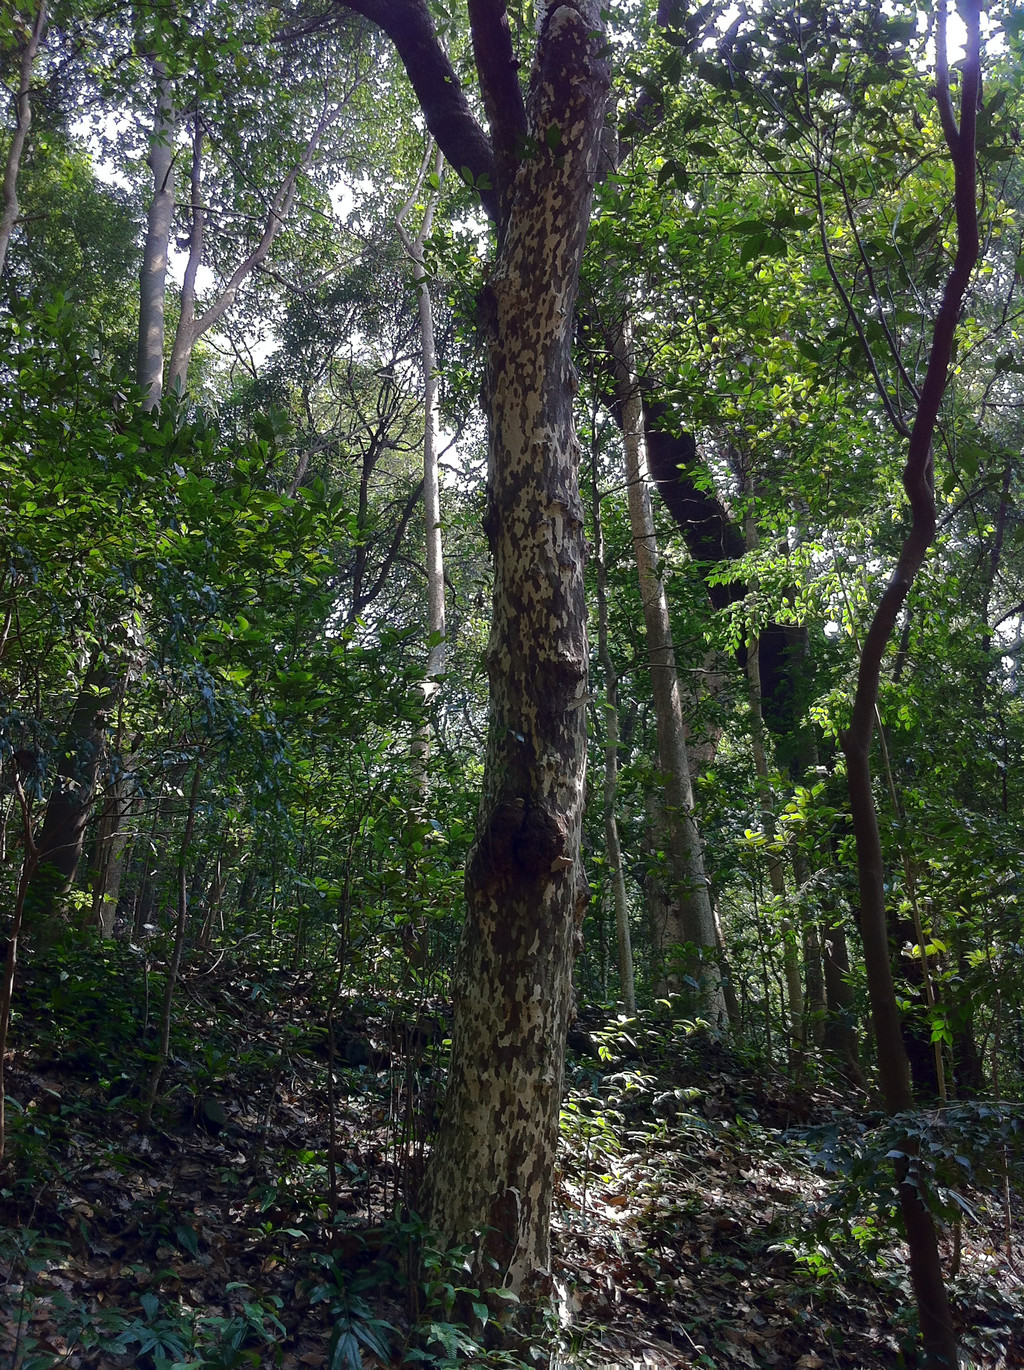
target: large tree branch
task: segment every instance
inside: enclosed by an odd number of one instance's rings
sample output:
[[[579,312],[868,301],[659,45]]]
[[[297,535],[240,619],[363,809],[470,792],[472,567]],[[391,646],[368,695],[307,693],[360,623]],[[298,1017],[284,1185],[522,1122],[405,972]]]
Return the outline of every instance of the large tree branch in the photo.
[[[513,48],[505,0],[467,0],[474,53],[494,154],[498,196],[502,215],[507,215],[517,165],[522,157],[527,133],[526,109],[519,77],[519,64]]]
[[[449,58],[442,48],[425,0],[335,0],[340,6],[361,14],[379,27],[391,39],[405,68],[426,120],[428,129],[452,166],[462,178],[476,187],[485,211],[495,223],[500,222],[500,205],[497,190],[498,178],[494,152],[487,136],[475,118]]]

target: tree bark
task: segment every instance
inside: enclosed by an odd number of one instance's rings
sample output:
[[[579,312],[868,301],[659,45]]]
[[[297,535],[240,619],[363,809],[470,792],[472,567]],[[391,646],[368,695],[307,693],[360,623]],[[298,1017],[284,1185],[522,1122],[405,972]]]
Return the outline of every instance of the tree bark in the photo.
[[[645,624],[657,734],[658,762],[664,788],[664,820],[673,881],[672,901],[678,911],[664,931],[676,946],[687,944],[711,955],[707,962],[696,961],[688,969],[701,986],[692,999],[694,1010],[707,1016],[716,1028],[724,1025],[724,1006],[716,960],[716,937],[700,838],[694,817],[694,801],[686,743],[686,736],[667,598],[658,566],[658,552],[643,456],[643,420],[640,396],[631,351],[629,323],[624,322],[612,342],[616,400],[622,412],[629,510]],[[681,990],[683,981],[671,972],[666,975],[667,988]],[[669,944],[655,948],[663,959],[674,949]]]
[[[47,803],[40,833],[36,839],[37,857],[27,890],[26,923],[32,931],[46,926],[55,915],[57,902],[71,887],[81,857],[87,823],[97,788],[104,745],[108,710],[114,701],[119,683],[109,666],[97,655],[86,674],[56,763],[57,778]]]
[[[31,125],[32,113],[31,109],[30,86],[32,71],[46,28],[46,0],[40,0],[34,23],[27,33],[18,70],[18,89],[15,99],[16,124],[8,150],[0,195],[0,276],[3,272],[9,243],[20,212],[17,196],[17,181],[21,160]]]
[[[496,147],[522,150],[495,160],[499,214],[497,253],[480,299],[485,351],[484,405],[488,423],[488,508],[485,525],[496,567],[489,652],[490,714],[477,836],[465,879],[468,908],[454,979],[453,1047],[444,1113],[427,1176],[427,1216],[449,1239],[477,1242],[480,1277],[527,1293],[543,1282],[550,1255],[551,1177],[557,1146],[573,963],[588,889],[579,854],[584,778],[587,665],[583,509],[577,487],[579,452],[572,415],[575,380],[571,357],[573,309],[594,184],[609,75],[602,52],[603,22],[593,0],[560,4],[542,14],[527,100],[511,91],[507,67],[515,61],[503,4],[472,0],[470,11],[475,38],[486,33],[491,48],[479,71]]]
[[[910,438],[903,479],[912,517],[909,531],[864,640],[850,727],[842,738],[857,853],[862,932],[881,1087],[888,1112],[899,1115],[914,1105],[894,986],[886,917],[883,855],[872,788],[870,760],[882,659],[907,594],[934,538],[936,519],[931,445],[945,388],[960,307],[978,257],[975,132],[980,83],[980,0],[964,0],[959,9],[967,29],[966,52],[961,74],[960,124],[957,128],[950,97],[946,50],[946,5],[941,3],[937,16],[936,51],[937,103],[954,170],[957,250],[935,323],[927,369]],[[955,1367],[958,1360],[958,1346],[942,1275],[933,1219],[920,1194],[914,1172],[914,1144],[908,1139],[895,1167],[927,1367]]]
[[[777,834],[770,789],[770,779],[762,704],[762,687],[760,665],[760,635],[752,628],[747,644],[746,668],[751,725],[751,745],[758,785],[762,827],[768,843],[767,862],[775,915],[783,940],[783,969],[788,1000],[789,1056],[791,1069],[799,1069],[804,1048],[804,996],[797,937],[786,909],[786,889],[783,865],[779,852],[773,849]],[[749,514],[745,520],[745,541],[747,553],[756,549],[759,540],[755,521]]]
[[[436,351],[432,304],[424,260],[424,246],[430,234],[439,194],[444,159],[430,140],[417,185],[398,218],[397,227],[413,269],[413,276],[417,291],[422,370],[424,375],[424,397],[423,484],[426,568],[428,599],[427,610],[428,652],[422,690],[424,706],[428,706],[436,695],[445,670],[446,617],[437,442],[439,427]],[[414,805],[422,815],[426,810],[430,745],[430,721],[426,713],[417,728],[413,746],[413,779]],[[428,194],[419,231],[412,238],[405,228],[404,220],[420,192],[432,160],[436,185]]]
[[[822,925],[823,970],[826,1008],[822,1038],[823,1050],[838,1057],[844,1076],[863,1090],[867,1084],[859,1059],[854,1003],[854,992],[849,980],[850,966],[845,930],[840,920],[826,918]]]
[[[135,781],[131,773],[122,771],[111,784],[99,818],[96,837],[93,885],[93,921],[103,939],[112,937],[128,845],[131,834],[127,823],[128,817],[138,809],[138,799],[133,792]]]
[[[598,655],[605,677],[605,711],[606,726],[603,806],[607,863],[615,918],[620,991],[627,1013],[634,1015],[636,1011],[635,982],[628,906],[623,867],[623,859],[615,808],[618,782],[619,723],[618,712],[618,680],[608,643],[608,617],[607,578],[599,494],[595,469],[592,495],[594,550],[597,584],[598,628]]]
[[[154,58],[151,63],[156,95],[153,128],[147,160],[152,173],[153,189],[148,215],[140,282],[140,310],[137,373],[137,382],[143,394],[143,407],[147,412],[158,408],[162,397],[164,360],[166,279],[170,236],[174,212],[174,153],[173,142],[175,122],[171,84],[164,63]]]

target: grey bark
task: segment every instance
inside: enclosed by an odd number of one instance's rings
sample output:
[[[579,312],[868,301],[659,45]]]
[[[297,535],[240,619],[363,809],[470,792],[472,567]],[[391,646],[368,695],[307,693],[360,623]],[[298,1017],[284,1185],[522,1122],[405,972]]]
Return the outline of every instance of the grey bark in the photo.
[[[672,912],[663,931],[667,940],[656,949],[664,958],[673,948],[688,944],[714,954],[710,963],[692,968],[701,978],[701,988],[693,1007],[709,1017],[715,1027],[724,1026],[724,1005],[714,955],[717,951],[716,931],[704,865],[703,850],[694,815],[694,804],[680,691],[668,605],[659,561],[643,452],[643,413],[631,350],[629,324],[625,320],[612,341],[616,398],[622,410],[630,521],[638,572],[651,674],[651,688],[657,728],[658,762],[664,788],[663,808],[667,845],[672,867]],[[680,989],[682,983],[670,973],[666,978],[667,988]]]
[[[153,58],[150,63],[155,89],[154,121],[147,160],[152,174],[152,194],[148,215],[140,282],[140,309],[137,370],[137,382],[143,394],[143,408],[148,411],[158,408],[162,397],[165,331],[165,299],[169,244],[174,212],[174,147],[175,117],[171,84],[164,63]]]
[[[0,275],[3,271],[9,243],[20,212],[17,194],[17,180],[21,161],[32,120],[30,85],[33,67],[46,29],[46,0],[41,0],[31,29],[27,32],[18,70],[18,89],[14,99],[15,125],[6,159],[0,197]]]
[[[618,680],[608,643],[608,613],[607,576],[599,494],[595,472],[592,500],[593,514],[594,554],[597,582],[598,628],[598,655],[605,677],[605,761],[603,783],[603,809],[608,872],[615,918],[617,955],[621,996],[627,1012],[632,1016],[636,1011],[635,982],[628,905],[624,876],[623,859],[616,814],[619,751]]]
[[[138,800],[133,794],[134,778],[128,772],[121,772],[112,782],[100,815],[97,828],[93,883],[93,921],[104,939],[112,937],[120,890],[131,832],[127,820],[138,809]]]
[[[423,481],[426,569],[428,596],[427,624],[429,645],[422,691],[424,706],[429,705],[436,695],[445,669],[445,645],[446,617],[437,442],[439,429],[438,388],[432,302],[424,261],[424,247],[432,228],[443,168],[443,158],[431,140],[413,193],[398,217],[398,230],[412,265],[417,292],[422,366],[424,377],[424,400]],[[427,798],[430,727],[429,717],[424,716],[415,736],[413,750],[413,774],[414,804],[424,811]],[[427,196],[420,228],[414,237],[409,234],[403,223],[420,192],[432,161],[436,186]]]

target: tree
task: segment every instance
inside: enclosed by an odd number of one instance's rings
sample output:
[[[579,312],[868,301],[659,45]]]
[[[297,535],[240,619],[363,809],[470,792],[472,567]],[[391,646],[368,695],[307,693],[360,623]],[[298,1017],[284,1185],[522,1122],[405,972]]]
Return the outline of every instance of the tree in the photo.
[[[631,341],[631,329],[628,319],[617,329],[613,347],[615,398],[621,410],[629,511],[646,633],[652,695],[657,726],[657,762],[664,785],[663,811],[659,814],[672,864],[672,889],[664,927],[659,927],[657,952],[664,963],[677,948],[690,946],[713,958],[717,941],[699,832],[696,824],[683,707],[665,585],[659,570],[659,557],[644,460],[643,412]],[[690,999],[695,1011],[705,1014],[717,1029],[725,1016],[717,966],[688,966],[690,978],[703,985]],[[659,993],[668,988],[678,992],[682,984],[678,973],[664,965],[659,974]]]
[[[490,0],[469,5],[470,30],[490,138],[478,126],[423,1],[365,0],[353,7],[381,26],[396,45],[436,142],[457,171],[476,186],[498,233],[496,254],[480,301],[485,358],[484,409],[488,424],[488,509],[485,526],[496,565],[489,650],[490,716],[477,840],[466,873],[467,913],[454,981],[453,1049],[444,1113],[428,1176],[428,1214],[449,1239],[464,1241],[483,1231],[478,1254],[496,1261],[499,1280],[518,1292],[548,1267],[552,1166],[556,1148],[574,953],[587,890],[579,854],[585,751],[586,632],[583,590],[584,524],[577,482],[579,451],[573,427],[572,308],[588,221],[609,79],[597,6],[585,0],[544,11],[525,95],[504,5]]]
[[[30,86],[35,60],[46,29],[46,0],[40,0],[34,20],[25,26],[20,45],[20,58],[16,70],[16,88],[14,94],[15,126],[7,152],[0,192],[0,275],[2,275],[8,247],[19,213],[17,182],[20,164],[30,129],[32,116]],[[21,17],[16,16],[16,25]]]
[[[961,305],[980,252],[976,199],[976,132],[981,73],[980,5],[970,0],[962,7],[967,27],[966,56],[961,81],[959,123],[953,112],[946,48],[946,5],[940,0],[936,44],[936,100],[955,176],[956,253],[935,320],[932,344],[909,438],[903,481],[913,520],[863,643],[851,724],[843,739],[852,816],[856,838],[862,931],[883,1095],[893,1115],[912,1109],[913,1099],[892,974],[886,914],[883,858],[871,781],[870,752],[875,725],[882,658],[902,607],[934,537],[936,520],[932,445],[947,380]],[[946,1295],[933,1221],[913,1172],[914,1145],[908,1141],[905,1154],[897,1162],[900,1202],[910,1250],[911,1272],[928,1366],[956,1366],[958,1346]]]

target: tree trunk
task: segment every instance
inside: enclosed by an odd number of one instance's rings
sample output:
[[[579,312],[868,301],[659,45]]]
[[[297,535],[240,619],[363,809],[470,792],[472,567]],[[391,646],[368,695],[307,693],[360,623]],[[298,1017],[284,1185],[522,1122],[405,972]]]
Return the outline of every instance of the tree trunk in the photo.
[[[693,1000],[693,1009],[706,1015],[717,1029],[724,1025],[724,1007],[716,959],[716,937],[701,844],[693,812],[694,804],[679,684],[667,599],[658,567],[658,552],[643,457],[643,414],[631,350],[629,325],[626,321],[613,339],[616,402],[621,406],[630,520],[638,570],[651,673],[651,688],[657,728],[658,764],[664,787],[664,820],[673,881],[672,898],[678,909],[678,921],[671,919],[666,932],[703,954],[711,953],[707,962],[695,961],[687,970],[701,985]],[[683,981],[670,975],[669,985],[678,991]],[[673,949],[665,945],[656,948],[663,956]]]
[[[99,819],[96,838],[93,884],[93,921],[104,940],[112,937],[130,833],[127,823],[128,816],[138,810],[138,798],[131,793],[135,780],[129,772],[122,772],[113,780]]]
[[[170,236],[174,212],[174,153],[173,142],[175,123],[171,85],[164,63],[155,59],[151,62],[156,94],[153,127],[147,161],[152,172],[153,188],[148,216],[140,283],[140,308],[137,375],[137,382],[143,394],[143,408],[149,412],[159,407],[163,388],[166,277]]]
[[[783,966],[788,1002],[790,1068],[799,1069],[804,1048],[804,1002],[798,938],[786,909],[786,891],[783,864],[779,852],[773,849],[777,834],[771,796],[770,779],[762,705],[759,634],[752,629],[747,644],[746,668],[751,725],[751,745],[758,785],[762,827],[768,843],[767,862],[775,915],[783,938]],[[758,546],[758,533],[753,517],[745,518],[745,543],[748,554]],[[757,590],[751,583],[751,594]]]
[[[20,937],[22,930],[29,889],[38,856],[32,833],[32,802],[25,794],[19,775],[15,770],[13,781],[16,801],[21,809],[24,851],[13,912],[6,930],[6,953],[0,987],[0,1162],[4,1159],[6,1140],[6,1086],[5,1075],[6,1053]]]
[[[618,778],[619,749],[618,680],[608,643],[607,573],[605,564],[603,530],[595,465],[592,496],[594,548],[597,583],[598,629],[598,654],[605,676],[605,713],[606,725],[603,805],[607,863],[616,925],[618,966],[621,996],[627,1013],[634,1015],[636,1011],[635,983],[628,909],[621,848],[615,809]]]
[[[465,878],[468,907],[454,978],[453,1048],[444,1113],[427,1176],[427,1217],[451,1239],[469,1241],[484,1231],[478,1262],[479,1276],[517,1291],[531,1289],[549,1268],[552,1174],[557,1148],[572,970],[588,888],[579,854],[584,789],[587,662],[583,508],[577,488],[579,452],[572,416],[575,382],[571,356],[574,301],[586,232],[609,81],[598,6],[588,0],[543,10],[528,98],[523,103],[505,12],[471,5],[477,59],[494,146],[499,222],[498,253],[480,298],[486,359],[484,401],[488,424],[488,511],[484,523],[496,566],[489,651],[490,715],[477,837]]]
[[[17,178],[32,119],[30,85],[32,71],[46,27],[46,0],[40,0],[34,23],[26,33],[18,73],[18,88],[14,102],[16,123],[6,159],[0,197],[0,276],[3,272],[8,247],[20,210],[17,195]]]
[[[804,1039],[806,1048],[818,1048],[822,1045],[825,1017],[825,989],[818,927],[812,918],[808,917],[803,929],[803,955],[806,993],[804,1004]]]
[[[397,225],[403,244],[412,264],[418,299],[421,359],[424,378],[424,399],[423,484],[428,611],[427,615],[428,653],[422,690],[424,706],[428,706],[436,695],[445,669],[446,614],[437,445],[439,426],[436,354],[432,304],[424,260],[424,247],[431,230],[439,192],[444,159],[431,140],[413,193],[398,218]],[[414,805],[419,820],[426,811],[430,746],[430,720],[425,714],[417,728],[413,746],[413,775]],[[414,238],[404,228],[404,220],[420,192],[432,160],[437,188],[428,194],[420,228]]]
[[[850,966],[845,930],[838,920],[832,926],[827,919],[822,926],[823,969],[826,1009],[822,1039],[823,1050],[839,1059],[843,1074],[860,1088],[866,1088],[867,1082],[859,1061],[853,990],[849,982]]]
[[[36,839],[37,859],[27,890],[26,925],[33,930],[46,926],[55,915],[57,902],[71,888],[82,852],[87,824],[97,787],[104,746],[107,712],[114,700],[118,682],[106,663],[96,657],[85,676],[57,762],[57,778],[48,800],[40,833]]]

